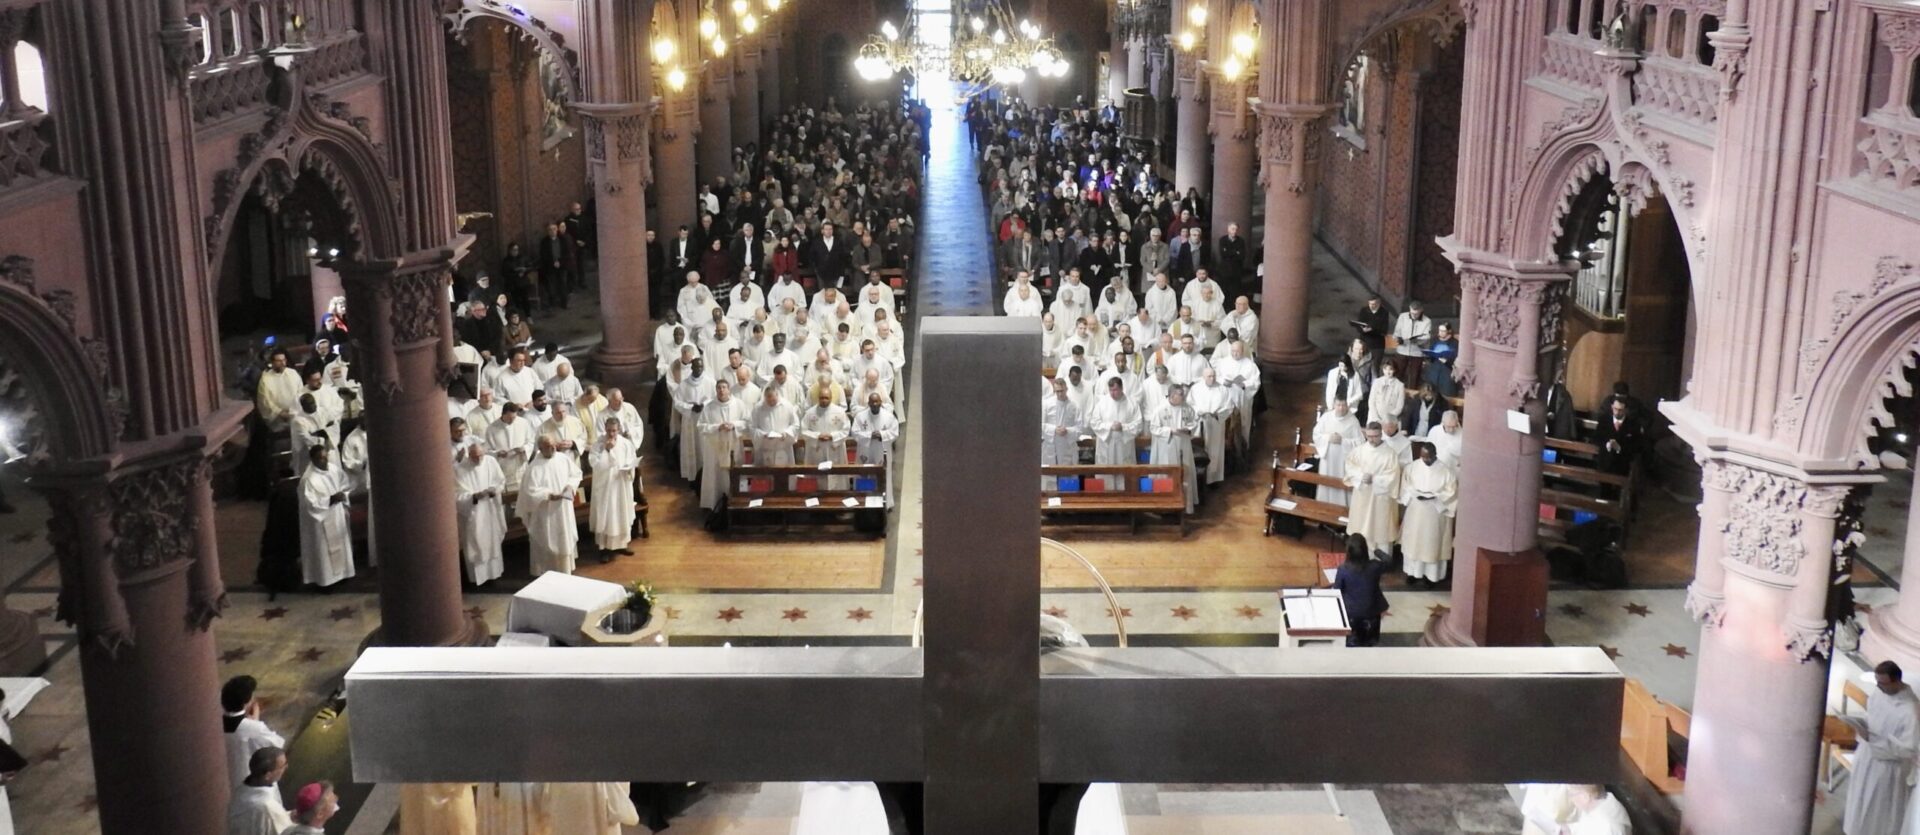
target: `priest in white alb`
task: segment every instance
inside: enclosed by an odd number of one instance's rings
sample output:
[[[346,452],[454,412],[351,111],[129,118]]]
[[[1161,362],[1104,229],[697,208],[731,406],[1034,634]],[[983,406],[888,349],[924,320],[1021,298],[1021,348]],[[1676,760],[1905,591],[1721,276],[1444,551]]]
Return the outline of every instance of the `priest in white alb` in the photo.
[[[1403,468],[1400,501],[1404,508],[1400,531],[1404,571],[1413,586],[1430,588],[1447,577],[1449,561],[1452,555],[1454,521],[1457,508],[1458,481],[1451,467],[1438,461],[1431,443],[1416,444],[1417,458]]]
[[[1848,780],[1847,800],[1842,827],[1843,835],[1881,835],[1899,832],[1903,816],[1907,813],[1915,769],[1917,713],[1920,707],[1912,688],[1904,683],[1902,669],[1893,661],[1881,661],[1874,669],[1875,687],[1868,697],[1865,717],[1840,717],[1854,729],[1858,742]]]
[[[301,478],[300,501],[300,525],[303,581],[308,584],[326,587],[354,576],[354,569],[349,512],[350,481],[344,471],[330,462],[331,450],[324,445],[309,448],[310,466]]]
[[[1192,513],[1197,503],[1199,490],[1193,451],[1193,439],[1201,430],[1200,419],[1193,407],[1185,402],[1185,387],[1176,386],[1169,391],[1168,403],[1150,419],[1152,438],[1150,463],[1156,465],[1179,465],[1182,469],[1186,512]]]
[[[517,404],[509,401],[502,405],[500,418],[487,428],[485,440],[488,448],[499,462],[504,477],[510,487],[518,485],[522,471],[534,448],[537,436],[532,421],[522,416],[522,408]]]
[[[679,466],[681,478],[691,482],[700,474],[700,457],[699,438],[697,430],[699,414],[714,395],[714,379],[706,373],[705,361],[696,357],[691,362],[687,376],[673,390],[673,408],[679,419]]]
[[[1085,429],[1081,408],[1069,398],[1066,382],[1056,377],[1050,381],[1051,393],[1042,403],[1042,465],[1075,465],[1079,463],[1078,443]],[[1051,482],[1054,477],[1045,477],[1042,482]],[[1044,484],[1042,489],[1053,489],[1051,484]]]
[[[578,528],[574,502],[581,482],[581,473],[572,455],[558,454],[555,439],[543,435],[537,442],[538,454],[525,466],[516,504],[516,513],[524,522],[528,531],[530,572],[536,578],[548,571],[573,572],[577,556]]]
[[[731,468],[744,460],[744,443],[751,429],[752,406],[749,402],[734,396],[733,387],[724,379],[715,383],[714,399],[705,405],[699,416],[697,430],[701,443],[700,506],[710,512],[717,511],[725,496],[731,493]]]
[[[1095,437],[1095,463],[1101,465],[1137,465],[1136,441],[1145,423],[1136,402],[1127,396],[1119,380],[1109,380],[1107,395],[1094,398],[1093,404],[1085,410],[1085,425]]]
[[[1348,452],[1343,479],[1350,491],[1347,533],[1362,535],[1381,559],[1389,559],[1394,545],[1398,540],[1398,502],[1401,464],[1397,452],[1383,443],[1381,426],[1378,422],[1369,422],[1364,431],[1365,442]]]
[[[589,520],[602,563],[611,562],[614,553],[631,554],[632,528],[636,517],[634,487],[634,476],[641,462],[638,450],[624,435],[618,418],[607,418],[599,441],[593,444],[587,457],[591,472]]]
[[[1320,472],[1326,476],[1343,479],[1347,471],[1347,461],[1350,451],[1361,443],[1363,430],[1345,400],[1335,400],[1332,410],[1320,414],[1315,424],[1312,435]],[[1348,493],[1345,489],[1321,486],[1316,488],[1315,499],[1339,505],[1348,505]]]
[[[751,418],[752,436],[755,464],[763,466],[787,466],[794,464],[793,447],[799,428],[799,417],[793,405],[783,400],[778,389],[770,387],[763,392],[763,402],[754,408]]]
[[[855,441],[857,464],[885,466],[889,463],[893,446],[899,435],[899,423],[891,408],[887,407],[884,395],[877,391],[867,392],[864,406],[852,415],[851,436]]]
[[[1234,390],[1220,383],[1215,370],[1209,366],[1202,373],[1201,382],[1191,389],[1190,405],[1198,416],[1202,427],[1201,435],[1207,452],[1209,462],[1205,474],[1205,483],[1210,485],[1225,481],[1227,420],[1235,413],[1237,404]]]
[[[1236,407],[1239,418],[1239,435],[1242,446],[1250,446],[1250,437],[1254,408],[1261,384],[1260,368],[1246,352],[1246,339],[1228,340],[1226,351],[1216,350],[1212,358],[1211,363],[1221,383],[1236,391]]]
[[[845,441],[850,430],[850,420],[844,409],[836,402],[827,388],[819,388],[815,396],[815,405],[807,409],[800,419],[800,428],[804,443],[806,459],[803,463],[818,465],[822,463],[845,464]]]
[[[497,460],[488,454],[482,443],[466,446],[466,454],[455,466],[456,505],[463,562],[470,582],[478,587],[504,574],[502,544],[507,526],[504,506],[505,478]]]

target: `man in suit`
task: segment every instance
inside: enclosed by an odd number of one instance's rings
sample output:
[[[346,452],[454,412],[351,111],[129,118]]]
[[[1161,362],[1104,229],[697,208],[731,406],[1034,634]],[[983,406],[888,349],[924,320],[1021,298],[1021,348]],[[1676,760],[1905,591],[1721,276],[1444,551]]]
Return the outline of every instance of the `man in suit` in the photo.
[[[1171,250],[1169,244],[1162,240],[1162,231],[1157,226],[1150,228],[1148,234],[1148,240],[1141,245],[1139,259],[1141,278],[1139,284],[1143,293],[1152,283],[1156,275],[1170,271]]]
[[[1076,265],[1080,268],[1090,287],[1105,287],[1110,280],[1114,271],[1117,258],[1113,236],[1109,233],[1096,245],[1087,246],[1082,250]]]
[[[1003,254],[1003,267],[1007,274],[1009,284],[1012,280],[1012,276],[1022,272],[1032,275],[1036,272],[1040,262],[1040,247],[1034,237],[1032,229],[1025,230],[1019,239],[1008,243]]]
[[[1355,315],[1353,319],[1357,337],[1363,341],[1377,362],[1384,350],[1385,340],[1390,332],[1391,315],[1380,296],[1373,294]]]
[[[1219,238],[1214,251],[1213,275],[1222,285],[1228,298],[1247,292],[1243,285],[1247,253],[1246,240],[1240,235],[1238,223],[1228,223],[1226,234]]]
[[[743,223],[740,228],[740,233],[730,244],[730,257],[740,281],[745,282],[751,281],[758,285],[763,285],[764,274],[767,266],[767,253],[764,240],[760,237],[752,223]]]
[[[653,289],[652,297],[649,301],[649,315],[653,320],[660,317],[664,295],[660,289],[664,287],[669,288],[673,287],[666,272],[666,249],[658,239],[655,229],[647,229],[646,234],[647,272],[649,284]]]
[[[1171,264],[1170,271],[1175,279],[1183,283],[1193,278],[1198,270],[1209,266],[1205,243],[1197,226],[1187,230],[1187,235],[1175,241],[1171,246]]]
[[[547,225],[547,235],[541,239],[539,247],[539,270],[542,285],[550,302],[554,302],[563,308],[569,307],[569,293],[574,282],[566,264],[571,260],[574,245],[563,235],[564,225],[556,223]]]
[[[1429,432],[1441,426],[1443,415],[1450,407],[1449,403],[1436,392],[1430,385],[1422,384],[1417,396],[1408,399],[1399,420],[1400,425],[1408,435],[1417,438],[1425,438]]]
[[[851,243],[842,236],[837,236],[834,224],[827,222],[822,224],[820,238],[814,242],[812,264],[821,287],[844,287],[846,277],[850,269],[850,255]]]
[[[1646,442],[1646,432],[1641,419],[1630,411],[1626,401],[1615,399],[1609,405],[1609,412],[1599,420],[1590,443],[1600,448],[1595,462],[1600,470],[1620,475],[1627,475]]]

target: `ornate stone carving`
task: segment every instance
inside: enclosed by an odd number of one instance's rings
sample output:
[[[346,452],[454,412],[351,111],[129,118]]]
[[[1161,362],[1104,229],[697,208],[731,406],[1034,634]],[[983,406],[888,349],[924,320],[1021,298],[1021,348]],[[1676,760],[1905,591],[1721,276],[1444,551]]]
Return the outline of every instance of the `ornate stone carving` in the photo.
[[[517,5],[495,0],[456,0],[442,5],[454,7],[442,15],[451,36],[464,43],[470,22],[482,17],[491,18],[506,24],[510,30],[556,60],[566,71],[563,75],[564,89],[559,92],[563,101],[569,103],[581,101],[580,61],[577,52],[568,46],[565,35],[538,18],[523,11]]]
[[[37,281],[34,270],[34,259],[19,255],[10,255],[0,260],[0,281],[19,286],[30,294],[35,294]]]
[[[1884,13],[1877,16],[1878,25],[1876,34],[1879,41],[1898,57],[1908,57],[1920,52],[1920,17]]]
[[[1470,364],[1457,361],[1452,371],[1453,379],[1465,388],[1473,388],[1478,379],[1474,367]]]
[[[1520,326],[1521,282],[1501,276],[1476,275],[1477,298],[1473,339],[1510,349],[1518,348],[1518,334]]]
[[[266,121],[260,129],[242,138],[234,164],[216,175],[213,182],[212,209],[203,222],[203,235],[209,252],[218,250],[225,233],[225,218],[239,197],[244,184],[241,179],[270,149],[284,146],[288,139],[284,134],[288,123],[288,114],[283,108],[268,108]]]
[[[1696,622],[1709,629],[1717,628],[1724,623],[1726,603],[1724,595],[1705,591],[1697,581],[1689,584],[1684,605],[1688,613]]]
[[[1832,657],[1834,635],[1832,625],[1824,621],[1808,622],[1789,617],[1782,626],[1787,638],[1785,648],[1797,661],[1802,663]]]
[[[1527,403],[1537,398],[1540,388],[1540,382],[1533,380],[1526,380],[1516,378],[1508,380],[1507,399],[1512,409],[1523,409]]]
[[[1782,437],[1791,437],[1799,432],[1806,408],[1806,399],[1804,394],[1793,394],[1776,412],[1772,423],[1776,435]]]
[[[1718,105],[1721,100],[1721,79],[1712,69],[1697,64],[1668,61],[1648,61],[1631,78],[1634,105],[1652,109],[1705,129],[1710,129],[1718,119]]]
[[[1721,524],[1728,558],[1757,570],[1788,578],[1794,577],[1807,553],[1801,539],[1802,523],[1800,512],[1809,499],[1808,487],[1798,480],[1732,463],[1724,463],[1722,467],[1739,470],[1726,521]]]
[[[48,490],[48,539],[58,561],[61,580],[56,607],[56,618],[76,627],[83,640],[93,644],[111,658],[134,642],[133,630],[118,582],[118,575],[111,553],[89,547],[86,530],[112,511],[103,490],[90,488]]]
[[[192,557],[195,531],[194,515],[189,503],[195,486],[206,479],[206,460],[197,457],[132,474],[115,480],[110,487],[113,504],[113,554],[120,568],[130,572],[143,570]]]
[[[1836,292],[1832,297],[1825,336],[1810,339],[1803,343],[1800,353],[1802,375],[1809,376],[1815,372],[1828,353],[1832,339],[1856,313],[1869,307],[1868,303],[1886,292],[1895,285],[1906,281],[1914,276],[1915,264],[1896,256],[1888,255],[1877,260],[1873,278],[1865,290],[1844,290]]]
[[[1733,492],[1738,486],[1746,471],[1743,467],[1728,464],[1720,460],[1709,459],[1701,464],[1703,476],[1702,483],[1707,488],[1722,492]]]
[[[269,90],[270,80],[266,62],[259,60],[231,65],[221,71],[197,76],[191,80],[193,117],[196,124],[204,124],[221,120],[266,104]]]
[[[440,316],[445,306],[445,275],[437,271],[398,275],[381,285],[381,292],[389,296],[391,326],[393,343],[397,347],[438,339],[441,335]]]

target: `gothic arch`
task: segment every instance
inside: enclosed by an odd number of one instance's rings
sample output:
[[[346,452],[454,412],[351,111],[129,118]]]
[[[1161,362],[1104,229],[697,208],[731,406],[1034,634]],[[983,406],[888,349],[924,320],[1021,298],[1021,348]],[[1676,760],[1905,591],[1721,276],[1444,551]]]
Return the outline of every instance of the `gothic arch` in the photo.
[[[1806,469],[1853,470],[1878,468],[1878,460],[1868,453],[1866,440],[1878,427],[1892,424],[1884,405],[1887,399],[1908,393],[1903,372],[1920,361],[1920,273],[1913,263],[1889,256],[1881,259],[1867,291],[1842,291],[1833,298],[1830,336],[1809,341],[1801,350],[1801,377],[1808,382],[1782,406],[1774,421],[1776,437],[1791,443],[1806,461]]]
[[[538,18],[498,0],[461,0],[456,8],[442,15],[455,40],[464,40],[467,29],[476,20],[485,18],[500,21],[566,68],[564,75],[567,99],[563,104],[571,105],[583,101],[580,61],[577,51],[566,44],[566,36]]]
[[[47,419],[41,425],[48,452],[58,461],[78,461],[106,456],[112,452],[117,440],[116,413],[105,386],[105,346],[75,335],[74,299],[70,291],[57,290],[42,294],[37,292],[32,259],[11,254],[0,260],[0,351],[18,368]]]
[[[1458,36],[1465,21],[1460,6],[1461,0],[1404,0],[1398,6],[1383,10],[1356,27],[1357,33],[1348,38],[1339,39],[1329,53],[1331,60],[1323,75],[1326,80],[1325,101],[1339,101],[1340,85],[1347,67],[1376,41],[1405,26],[1419,26],[1438,44],[1445,46]]]

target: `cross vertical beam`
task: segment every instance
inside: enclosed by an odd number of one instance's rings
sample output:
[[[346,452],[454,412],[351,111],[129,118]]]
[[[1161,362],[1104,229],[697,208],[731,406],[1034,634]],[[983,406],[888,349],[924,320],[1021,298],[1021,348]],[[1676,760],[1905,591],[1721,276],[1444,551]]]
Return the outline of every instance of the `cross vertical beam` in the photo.
[[[1041,336],[1034,320],[993,317],[931,317],[921,323],[924,418],[924,451],[925,624],[923,730],[928,763],[923,797],[928,835],[983,833],[1018,835],[1038,832],[1039,760],[1034,743],[1038,733],[1040,566],[1038,481],[1040,404],[1023,387],[1040,374]]]

